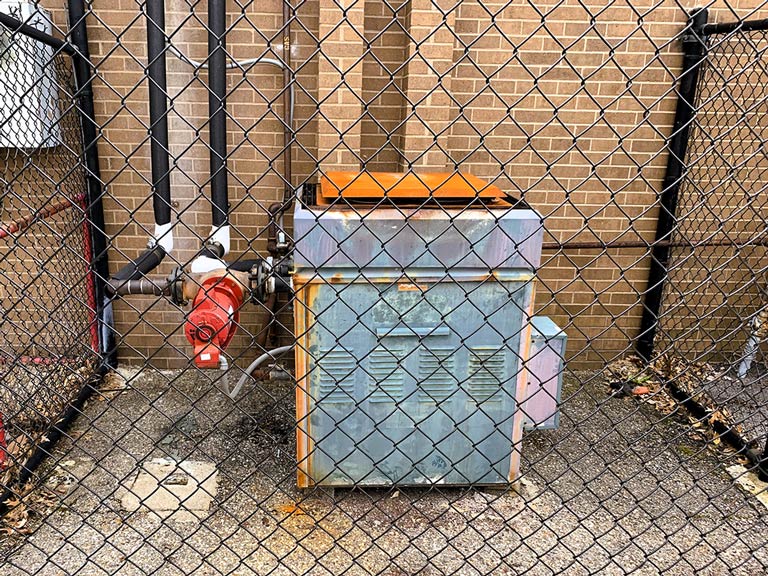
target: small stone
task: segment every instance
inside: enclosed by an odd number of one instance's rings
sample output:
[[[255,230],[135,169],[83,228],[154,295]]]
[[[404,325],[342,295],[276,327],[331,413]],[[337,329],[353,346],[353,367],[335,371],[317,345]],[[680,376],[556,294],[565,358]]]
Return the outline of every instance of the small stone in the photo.
[[[648,394],[650,391],[648,387],[644,386],[635,386],[632,391],[633,394],[637,396]]]
[[[189,476],[183,472],[181,473],[176,473],[172,474],[162,481],[162,485],[175,485],[179,486],[186,485],[189,481]]]

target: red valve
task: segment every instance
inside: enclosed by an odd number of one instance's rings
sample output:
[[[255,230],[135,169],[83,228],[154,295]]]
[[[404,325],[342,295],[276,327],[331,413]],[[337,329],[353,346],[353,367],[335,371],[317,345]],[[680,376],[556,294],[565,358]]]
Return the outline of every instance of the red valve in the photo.
[[[192,309],[187,318],[185,333],[187,338],[194,348],[194,363],[201,368],[219,368],[220,354],[230,343],[235,333],[239,320],[239,309],[244,300],[244,287],[235,279],[230,276],[220,276],[216,275],[203,280],[200,289],[194,299]]]

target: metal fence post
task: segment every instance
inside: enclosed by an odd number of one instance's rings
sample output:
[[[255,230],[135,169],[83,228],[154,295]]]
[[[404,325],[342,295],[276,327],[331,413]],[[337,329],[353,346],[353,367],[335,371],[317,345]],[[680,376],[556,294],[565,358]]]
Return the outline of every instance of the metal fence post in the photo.
[[[668,143],[669,154],[660,197],[660,208],[649,273],[649,278],[644,300],[640,331],[636,344],[636,353],[648,362],[652,356],[671,249],[669,242],[676,226],[676,210],[680,186],[686,170],[686,157],[690,128],[696,112],[695,100],[701,63],[707,52],[702,30],[707,21],[708,13],[705,8],[692,11],[687,31],[682,39],[683,49],[683,63],[678,92],[678,99],[672,134]]]
[[[77,107],[81,122],[87,185],[87,215],[90,226],[92,267],[94,279],[96,314],[99,323],[101,351],[104,366],[115,367],[117,363],[116,345],[112,323],[111,304],[106,296],[105,283],[109,275],[108,250],[109,239],[106,234],[102,200],[103,190],[100,175],[98,151],[97,144],[99,136],[99,131],[95,116],[92,86],[92,69],[90,63],[84,4],[83,0],[69,0],[68,11],[70,30],[70,40],[75,49],[72,60],[75,75]]]

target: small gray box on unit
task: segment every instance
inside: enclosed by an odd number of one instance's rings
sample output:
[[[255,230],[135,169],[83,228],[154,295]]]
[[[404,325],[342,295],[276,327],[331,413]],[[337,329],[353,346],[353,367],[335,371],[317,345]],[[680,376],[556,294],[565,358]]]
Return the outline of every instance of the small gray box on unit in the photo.
[[[564,359],[567,336],[548,316],[537,316],[532,319],[531,346],[529,357],[526,363],[528,377],[525,398],[522,404],[525,415],[525,429],[553,429],[559,427],[559,404],[561,399]]]

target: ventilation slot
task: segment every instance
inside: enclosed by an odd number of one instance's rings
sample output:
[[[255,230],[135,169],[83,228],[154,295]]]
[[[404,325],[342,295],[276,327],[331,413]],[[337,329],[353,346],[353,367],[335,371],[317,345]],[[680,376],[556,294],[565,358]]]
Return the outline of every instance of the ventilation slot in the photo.
[[[471,398],[477,403],[488,401],[500,401],[504,395],[498,393],[502,388],[502,384],[505,379],[505,352],[496,348],[472,348],[470,351],[468,389]]]
[[[378,347],[371,353],[368,372],[370,377],[371,392],[369,398],[370,402],[396,402],[402,399],[403,393],[404,376],[402,367],[397,363],[403,355],[403,350],[388,348]]]
[[[454,348],[421,348],[419,355],[419,377],[420,399],[424,401],[430,401],[439,402],[447,399],[457,390],[457,381],[453,375],[454,367]]]
[[[321,351],[318,357],[319,383],[319,392],[318,401],[337,403],[354,401],[354,374],[357,364],[355,358],[346,350],[331,350]]]

